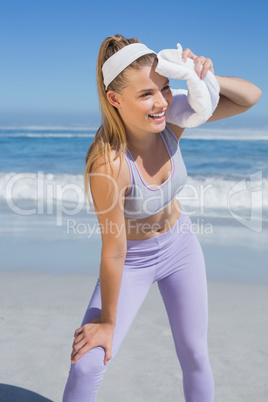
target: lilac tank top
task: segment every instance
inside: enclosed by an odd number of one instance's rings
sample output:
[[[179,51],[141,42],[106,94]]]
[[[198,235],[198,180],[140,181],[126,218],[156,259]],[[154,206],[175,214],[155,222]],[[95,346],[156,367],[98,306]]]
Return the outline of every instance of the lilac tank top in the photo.
[[[171,202],[175,195],[179,193],[183,188],[187,180],[187,172],[180,150],[179,142],[176,136],[169,126],[167,124],[166,127],[160,134],[168,152],[170,157],[172,168],[171,173],[165,182],[158,186],[152,186],[147,183],[142,176],[138,167],[128,148],[125,157],[129,167],[131,180],[131,185],[129,191],[125,194],[124,209],[124,216],[128,218],[140,219],[154,215],[166,207]]]

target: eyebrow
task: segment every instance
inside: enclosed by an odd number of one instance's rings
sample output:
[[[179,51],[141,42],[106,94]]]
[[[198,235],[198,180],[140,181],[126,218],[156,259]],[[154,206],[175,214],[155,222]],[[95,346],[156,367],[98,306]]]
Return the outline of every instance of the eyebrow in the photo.
[[[150,92],[154,90],[155,89],[149,88],[151,89],[144,89],[137,91],[137,93],[148,92]],[[167,79],[163,86],[164,88],[168,83],[169,85],[169,79]]]

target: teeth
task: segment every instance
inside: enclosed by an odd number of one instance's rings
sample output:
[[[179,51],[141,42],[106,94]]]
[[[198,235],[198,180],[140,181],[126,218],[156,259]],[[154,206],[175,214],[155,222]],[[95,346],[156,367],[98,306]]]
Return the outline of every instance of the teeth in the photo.
[[[165,112],[161,112],[163,113],[152,114],[149,116],[156,117],[161,117],[165,115]]]

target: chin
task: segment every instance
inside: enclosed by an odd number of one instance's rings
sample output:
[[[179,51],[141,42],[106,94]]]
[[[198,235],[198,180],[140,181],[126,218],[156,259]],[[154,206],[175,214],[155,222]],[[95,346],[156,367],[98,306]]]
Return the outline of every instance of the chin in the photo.
[[[162,122],[157,124],[156,123],[152,125],[154,127],[154,131],[156,132],[160,132],[164,130],[166,128],[166,124],[167,124],[166,120]]]

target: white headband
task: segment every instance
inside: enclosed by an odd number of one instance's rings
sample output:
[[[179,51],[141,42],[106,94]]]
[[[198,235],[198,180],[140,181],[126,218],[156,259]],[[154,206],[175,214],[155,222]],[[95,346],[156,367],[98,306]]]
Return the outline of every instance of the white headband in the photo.
[[[102,67],[103,79],[106,90],[107,90],[109,84],[128,66],[135,60],[144,55],[152,53],[157,54],[152,50],[145,45],[141,43],[134,43],[124,47],[118,51],[109,58],[105,62]]]

